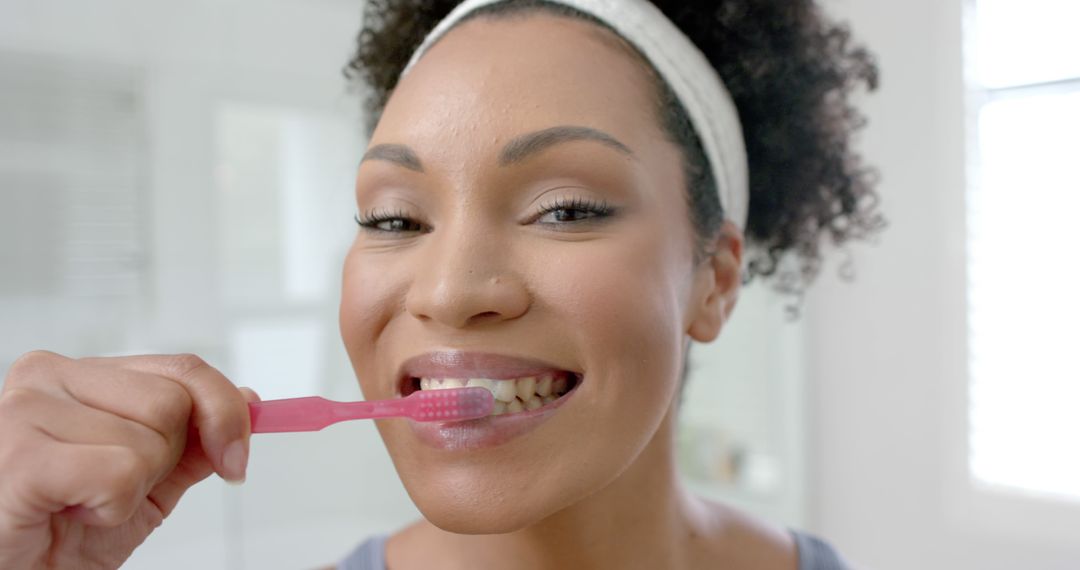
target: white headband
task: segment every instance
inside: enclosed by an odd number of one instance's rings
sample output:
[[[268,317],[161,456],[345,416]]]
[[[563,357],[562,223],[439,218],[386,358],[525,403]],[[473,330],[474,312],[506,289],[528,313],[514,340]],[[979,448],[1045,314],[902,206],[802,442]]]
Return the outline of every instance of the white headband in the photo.
[[[745,229],[749,195],[747,157],[738,115],[734,102],[715,70],[704,55],[657,7],[647,0],[548,0],[589,14],[610,26],[644,55],[670,87],[684,107],[702,143],[705,155],[710,162],[726,219]],[[507,0],[466,0],[460,4],[429,34],[414,54],[402,74],[403,77],[433,44],[465,17],[477,9]]]

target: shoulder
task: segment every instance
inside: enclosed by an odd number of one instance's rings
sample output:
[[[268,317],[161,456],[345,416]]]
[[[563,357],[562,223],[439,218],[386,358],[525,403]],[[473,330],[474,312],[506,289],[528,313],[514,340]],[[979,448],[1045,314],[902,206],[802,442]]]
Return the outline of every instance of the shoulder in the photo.
[[[798,551],[794,536],[784,528],[770,523],[728,505],[702,500],[704,518],[699,522],[702,539],[694,549],[693,567],[710,567],[757,568],[775,570],[798,570]]]
[[[853,567],[829,544],[813,534],[773,524],[728,505],[706,502],[711,522],[711,530],[705,534],[712,539],[705,542],[710,546],[704,552],[704,558],[698,558],[695,567],[710,567],[705,561],[722,562],[724,567],[753,568],[784,570],[849,570]]]
[[[831,545],[818,537],[808,533],[792,530],[791,534],[797,546],[799,565],[797,570],[851,570],[851,566]]]
[[[336,570],[383,570],[387,567],[385,557],[387,535],[376,535],[367,539],[351,552],[336,566]],[[334,567],[327,570],[335,570]]]

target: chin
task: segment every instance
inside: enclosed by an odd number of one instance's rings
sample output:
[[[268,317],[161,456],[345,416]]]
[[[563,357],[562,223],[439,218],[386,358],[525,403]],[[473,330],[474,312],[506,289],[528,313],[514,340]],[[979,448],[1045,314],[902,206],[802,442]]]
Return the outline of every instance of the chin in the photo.
[[[572,401],[539,428],[500,444],[467,449],[435,448],[421,443],[410,425],[403,422],[385,422],[377,424],[399,477],[411,499],[428,522],[445,531],[457,534],[480,535],[513,533],[541,523],[593,494],[614,479],[635,457],[634,449],[600,444],[613,438],[606,433],[592,438],[578,438],[577,445],[564,445],[576,433],[587,433],[591,426],[580,419],[589,415],[573,413]]]
[[[427,521],[445,531],[457,534],[482,535],[513,533],[538,524],[587,497],[605,484],[611,475],[605,470],[573,468],[556,457],[547,456],[546,460],[526,459],[504,450],[493,450],[454,461],[413,461],[414,457],[392,453],[399,476],[409,496]],[[567,478],[566,473],[577,473]]]
[[[537,524],[552,513],[550,501],[537,497],[523,499],[517,492],[508,497],[506,493],[481,493],[476,490],[455,490],[443,488],[435,491],[414,493],[409,489],[410,496],[426,520],[442,530],[457,534],[476,535],[503,534],[515,532]],[[546,509],[533,506],[547,502]]]
[[[435,526],[444,531],[456,534],[469,535],[488,535],[512,533],[528,527],[537,522],[519,515],[509,516],[505,513],[496,513],[492,516],[482,512],[463,510],[449,511],[445,509],[421,509],[424,518]]]

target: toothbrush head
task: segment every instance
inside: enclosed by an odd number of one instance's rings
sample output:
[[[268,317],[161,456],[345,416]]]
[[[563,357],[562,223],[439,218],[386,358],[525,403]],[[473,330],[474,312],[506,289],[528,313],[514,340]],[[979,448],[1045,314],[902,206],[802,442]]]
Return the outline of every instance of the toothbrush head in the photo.
[[[455,389],[435,390],[418,390],[406,398],[410,403],[410,411],[409,416],[414,420],[427,422],[440,421],[457,421],[475,419],[488,416],[492,413],[494,405],[494,397],[490,391],[481,387],[468,387]]]

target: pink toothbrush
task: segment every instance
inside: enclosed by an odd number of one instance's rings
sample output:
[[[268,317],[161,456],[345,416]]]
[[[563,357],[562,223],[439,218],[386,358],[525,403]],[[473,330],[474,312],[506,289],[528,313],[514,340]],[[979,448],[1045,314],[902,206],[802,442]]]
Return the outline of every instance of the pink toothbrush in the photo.
[[[492,412],[494,404],[492,392],[484,388],[474,387],[456,389],[417,391],[407,397],[385,400],[350,402],[337,402],[318,397],[306,397],[249,403],[252,428],[252,433],[263,433],[317,431],[335,423],[348,420],[405,417],[420,421],[454,421],[472,419],[488,416]]]

